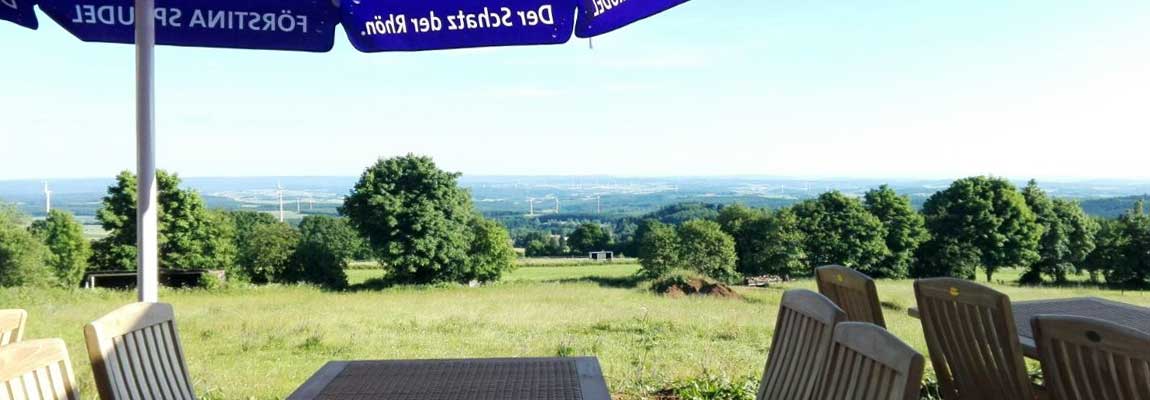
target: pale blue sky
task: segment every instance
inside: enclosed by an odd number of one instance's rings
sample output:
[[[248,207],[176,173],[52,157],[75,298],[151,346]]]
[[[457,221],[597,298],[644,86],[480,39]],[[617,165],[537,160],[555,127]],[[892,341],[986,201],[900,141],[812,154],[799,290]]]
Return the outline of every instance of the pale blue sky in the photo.
[[[189,176],[290,175],[355,175],[378,157],[412,152],[432,155],[442,167],[472,174],[754,175],[877,177],[949,177],[988,173],[1013,177],[1146,178],[1150,127],[1150,2],[1143,0],[1086,2],[1078,0],[926,2],[895,1],[831,2],[748,0],[695,0],[595,40],[594,51],[581,39],[562,46],[366,54],[355,52],[338,31],[334,52],[321,54],[163,47],[158,50],[158,166]],[[132,46],[81,43],[41,14],[41,30],[31,31],[0,21],[0,179],[103,177],[134,167],[133,54]]]

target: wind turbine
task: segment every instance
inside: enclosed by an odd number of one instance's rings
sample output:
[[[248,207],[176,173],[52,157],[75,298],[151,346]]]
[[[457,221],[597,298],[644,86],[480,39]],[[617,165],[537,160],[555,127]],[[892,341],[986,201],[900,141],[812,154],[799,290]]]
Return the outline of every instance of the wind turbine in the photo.
[[[559,214],[560,212],[560,207],[559,198],[557,195],[555,198],[555,214]]]
[[[48,185],[47,181],[43,181],[43,191],[45,198],[45,212],[46,214],[50,213],[51,207],[51,192]]]
[[[601,214],[601,195],[597,195],[596,198],[596,212],[597,214]]]
[[[276,193],[277,191],[279,210],[279,221],[284,223],[285,219],[284,213],[283,194],[283,188],[279,181],[277,182]]]
[[[528,198],[529,208],[529,216],[534,216],[533,206],[535,199],[533,198]]]

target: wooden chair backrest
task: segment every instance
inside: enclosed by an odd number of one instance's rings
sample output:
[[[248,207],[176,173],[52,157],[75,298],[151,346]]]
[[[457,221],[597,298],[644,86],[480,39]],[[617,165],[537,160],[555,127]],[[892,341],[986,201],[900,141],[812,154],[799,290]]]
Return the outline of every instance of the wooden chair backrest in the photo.
[[[102,400],[151,399],[176,400],[184,399],[194,400],[195,398],[171,305],[162,303],[133,303],[122,307],[87,325],[84,331],[97,389]]]
[[[943,398],[949,400],[960,399],[1013,400],[1034,398],[1030,380],[1026,370],[1008,296],[990,288],[970,281],[950,278],[934,278],[915,281],[914,288],[918,309],[933,367],[938,379]]]
[[[1150,335],[1116,324],[1090,318],[1066,316],[1038,316],[1032,319],[1032,325],[1042,365],[1045,386],[1054,400],[1092,399],[1099,400],[1150,400]]]
[[[65,344],[61,339],[39,339],[14,343],[0,348],[0,400],[79,400],[72,368]]]
[[[819,292],[830,299],[847,313],[847,321],[867,322],[886,327],[874,280],[868,276],[850,268],[837,265],[828,265],[816,268],[815,272]]]
[[[877,325],[863,322],[842,322],[835,327],[832,352],[816,398],[822,400],[918,400],[924,364],[923,356],[885,329]]]
[[[20,309],[8,309],[4,310],[0,310],[0,346],[4,346],[13,343],[21,341],[24,332],[27,316],[27,311]]]
[[[846,318],[846,314],[827,298],[810,290],[794,289],[784,293],[773,335],[772,343],[757,396],[757,400],[806,400],[812,397],[829,353],[834,326]]]

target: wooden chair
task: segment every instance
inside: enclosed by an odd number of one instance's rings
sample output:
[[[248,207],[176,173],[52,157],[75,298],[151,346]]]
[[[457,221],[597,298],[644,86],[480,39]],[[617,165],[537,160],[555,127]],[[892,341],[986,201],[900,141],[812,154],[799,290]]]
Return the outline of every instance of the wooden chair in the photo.
[[[758,400],[782,399],[787,400],[803,400],[811,398],[830,350],[834,326],[846,318],[846,314],[825,297],[809,290],[795,289],[785,292],[782,299],[769,354],[757,396]]]
[[[27,316],[27,311],[20,309],[9,309],[5,310],[0,310],[0,346],[4,346],[10,344],[21,341],[24,332]]]
[[[932,363],[938,379],[943,398],[948,400],[967,399],[1003,400],[1034,399],[1034,395],[1024,362],[1015,326],[1009,297],[988,287],[965,280],[948,278],[933,278],[915,281],[914,287],[919,313]]]
[[[171,305],[161,303],[134,303],[122,307],[87,325],[85,331],[88,352],[100,398],[104,400],[149,399],[178,400],[183,399],[194,400],[195,398]]]
[[[867,322],[875,324],[885,328],[885,323],[874,280],[864,274],[852,269],[837,265],[827,265],[815,269],[816,280],[819,292],[831,300],[846,312],[848,321]]]
[[[75,381],[71,364],[65,344],[62,339],[39,339],[10,344],[0,349],[0,400],[79,400],[79,393],[75,386]]]
[[[1039,315],[1031,320],[1041,360],[1046,390],[1054,400],[1074,400],[1081,399],[1104,400],[1150,400],[1150,335],[1112,323],[1085,317]]]
[[[885,329],[877,325],[863,322],[842,322],[835,327],[832,352],[816,398],[822,400],[918,400],[925,359],[912,348]]]

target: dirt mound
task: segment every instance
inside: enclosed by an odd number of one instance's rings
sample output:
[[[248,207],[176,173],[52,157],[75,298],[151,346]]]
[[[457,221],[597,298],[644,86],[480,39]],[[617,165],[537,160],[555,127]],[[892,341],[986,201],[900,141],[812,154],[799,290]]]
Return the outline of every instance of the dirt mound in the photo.
[[[678,282],[672,283],[663,288],[660,292],[665,295],[672,298],[679,298],[687,296],[704,296],[721,298],[740,299],[743,297],[726,285],[721,283],[713,283],[707,282],[701,279],[690,279],[683,282]]]

